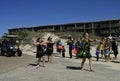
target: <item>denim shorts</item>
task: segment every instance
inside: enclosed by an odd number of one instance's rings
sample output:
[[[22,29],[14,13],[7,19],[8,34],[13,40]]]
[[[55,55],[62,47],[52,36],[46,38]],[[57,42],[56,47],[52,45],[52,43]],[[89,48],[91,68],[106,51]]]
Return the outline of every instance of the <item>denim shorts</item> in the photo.
[[[105,49],[104,52],[105,55],[109,55],[109,53],[110,53],[108,49]]]

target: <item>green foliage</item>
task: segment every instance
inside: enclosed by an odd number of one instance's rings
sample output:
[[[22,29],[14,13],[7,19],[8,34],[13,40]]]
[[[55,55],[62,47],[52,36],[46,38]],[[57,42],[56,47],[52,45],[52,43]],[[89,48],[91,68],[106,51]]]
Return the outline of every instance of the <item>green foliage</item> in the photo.
[[[42,34],[42,32],[37,32],[25,30],[23,30],[16,33],[17,34],[20,41],[22,41],[22,43],[28,43],[29,44],[31,39],[34,39],[32,38],[37,39],[38,37],[42,37],[43,32]]]
[[[18,36],[18,37],[22,42],[23,43],[24,43],[27,44],[25,43],[30,44],[31,39],[35,39],[35,41],[38,37],[43,38],[43,36],[45,36],[47,32],[36,32],[27,30],[24,30],[20,31],[16,33]],[[71,31],[72,32],[68,31],[70,32],[55,32],[53,33],[63,39],[67,39],[69,35],[73,38],[74,42],[77,42],[75,41],[80,40],[81,36],[82,38],[83,33],[77,32],[76,33]],[[95,39],[99,39],[101,38],[92,34],[88,34],[90,35],[90,38]],[[92,43],[92,45],[96,45],[98,43]]]
[[[75,32],[77,33],[73,32],[69,32],[71,31],[67,32],[56,32],[55,34],[59,36],[60,38],[67,39],[69,35],[73,38],[74,42],[75,41],[79,40],[82,36],[83,33]]]
[[[26,37],[28,36],[28,30],[23,30],[16,33],[17,34],[19,39],[22,40]]]

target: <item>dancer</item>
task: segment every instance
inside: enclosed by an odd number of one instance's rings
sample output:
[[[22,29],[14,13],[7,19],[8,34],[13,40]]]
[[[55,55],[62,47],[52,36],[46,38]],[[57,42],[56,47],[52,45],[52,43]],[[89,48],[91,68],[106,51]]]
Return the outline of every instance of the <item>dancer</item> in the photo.
[[[52,40],[51,36],[49,36],[46,43],[47,43],[46,55],[48,55],[48,62],[52,63],[53,61],[53,48],[54,42]]]
[[[45,52],[42,46],[43,44],[44,46],[44,43],[41,38],[38,38],[36,42],[33,44],[37,46],[37,50],[36,57],[37,59],[38,57],[37,66],[41,66],[42,65],[39,65],[41,61],[41,57],[42,58],[43,64],[42,66],[45,67]]]
[[[82,51],[84,51],[80,54],[83,54],[81,56],[82,60],[81,67],[80,67],[82,71],[83,67],[83,66],[86,60],[87,57],[89,61],[90,71],[94,72],[93,68],[92,59],[92,55],[90,53],[90,42],[95,41],[95,40],[89,38],[89,35],[86,31],[83,35],[82,42]]]

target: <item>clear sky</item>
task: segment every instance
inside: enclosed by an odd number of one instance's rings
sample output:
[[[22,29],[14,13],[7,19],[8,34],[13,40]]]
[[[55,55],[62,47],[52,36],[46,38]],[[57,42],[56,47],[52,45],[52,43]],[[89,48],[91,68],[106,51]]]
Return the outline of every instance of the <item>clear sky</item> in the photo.
[[[0,36],[1,36],[5,33],[7,33],[8,29],[13,28],[30,27],[42,25],[60,24],[70,23],[77,22],[90,22],[95,21],[116,19],[120,19],[120,0],[0,0]]]

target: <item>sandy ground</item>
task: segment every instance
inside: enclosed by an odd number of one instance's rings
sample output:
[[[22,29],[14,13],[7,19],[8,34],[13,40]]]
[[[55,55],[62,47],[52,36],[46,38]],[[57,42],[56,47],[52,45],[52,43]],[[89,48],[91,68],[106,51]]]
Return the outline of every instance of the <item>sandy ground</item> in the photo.
[[[23,66],[27,65],[32,61],[30,60],[34,59],[34,57],[29,55],[23,54],[21,57],[15,56],[12,57],[0,56],[0,74],[5,73],[9,71],[11,71]]]

